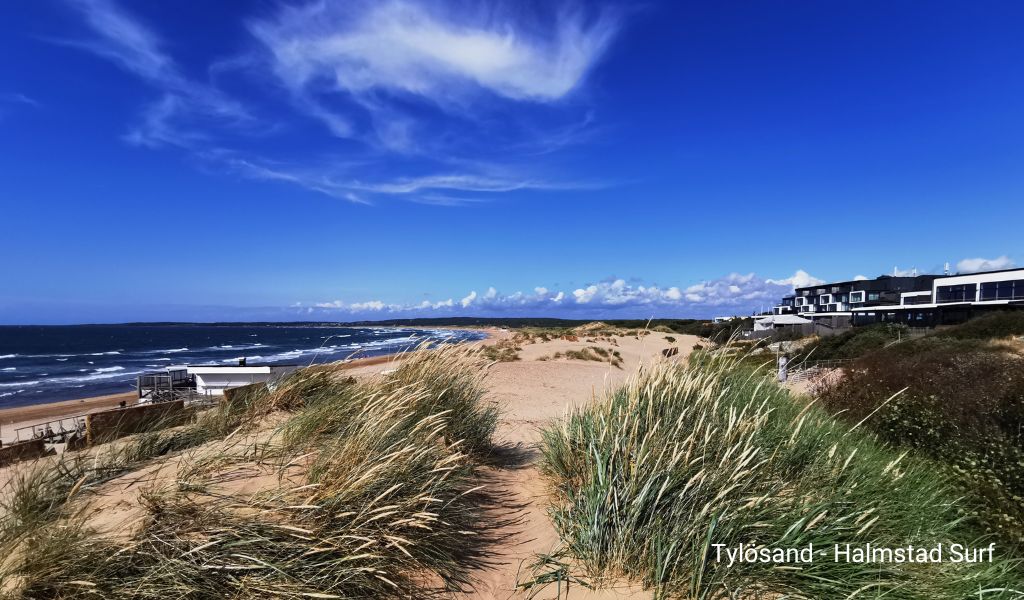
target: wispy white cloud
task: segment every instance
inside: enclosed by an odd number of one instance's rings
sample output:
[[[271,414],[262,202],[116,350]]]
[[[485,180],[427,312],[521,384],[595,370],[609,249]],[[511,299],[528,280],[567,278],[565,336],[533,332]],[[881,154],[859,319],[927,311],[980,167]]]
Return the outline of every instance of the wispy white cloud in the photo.
[[[970,273],[984,271],[1007,269],[1015,267],[1016,265],[1015,261],[1005,255],[990,259],[984,258],[966,258],[957,262],[956,267],[958,272],[963,273]]]
[[[17,107],[27,107],[33,109],[41,107],[41,103],[30,97],[21,93],[11,92],[9,93],[0,93],[0,119],[15,111]]]
[[[592,110],[563,126],[545,119],[545,127],[530,125],[530,119],[487,119],[491,123],[515,123],[512,131],[497,133],[472,126],[477,111],[488,111],[494,102],[516,105],[553,105],[578,88],[613,36],[618,24],[610,12],[555,9],[526,21],[521,7],[492,0],[471,11],[447,11],[439,4],[397,0],[338,3],[316,2],[282,7],[270,17],[248,23],[261,50],[212,61],[205,79],[192,76],[167,52],[169,47],[152,26],[111,0],[67,0],[91,32],[84,38],[50,40],[103,58],[150,85],[158,94],[123,137],[127,143],[151,149],[173,147],[190,153],[212,167],[254,180],[282,182],[350,201],[372,203],[375,197],[399,197],[424,204],[458,206],[484,201],[491,195],[528,190],[558,190],[606,187],[604,182],[565,181],[538,175],[525,159],[532,151],[552,152],[588,135],[593,118]],[[339,150],[274,159],[264,152],[239,150],[249,138],[288,129],[288,114],[270,119],[256,117],[258,105],[280,105],[267,95],[269,79],[288,89],[293,107],[324,124],[333,135],[352,139]],[[259,83],[245,102],[221,90],[220,81],[240,71]],[[346,169],[346,163],[372,163],[372,168]],[[516,152],[497,150],[502,143]],[[495,151],[487,158],[481,148]],[[516,153],[525,160],[516,166]],[[420,103],[413,110],[410,98]]]
[[[457,301],[450,299],[439,302],[425,301],[411,304],[389,303],[378,300],[349,303],[338,300],[313,304],[319,309],[350,315],[373,312],[379,317],[381,313],[391,316],[501,314],[542,314],[652,316],[708,315],[719,312],[745,314],[758,307],[768,307],[793,290],[794,286],[811,285],[822,281],[801,270],[788,278],[766,279],[753,274],[730,274],[717,279],[703,281],[686,287],[649,285],[628,282],[620,278],[614,278],[562,291],[556,291],[543,287],[536,287],[530,292],[499,293],[493,286],[482,292],[473,289]]]
[[[18,104],[37,108],[41,106],[41,103],[34,99],[24,94],[15,92],[11,92],[9,93],[0,93],[0,103],[7,104]]]
[[[618,28],[618,20],[608,10],[589,15],[580,10],[555,9],[549,20],[526,22],[517,6],[485,3],[472,10],[450,10],[441,3],[415,2],[407,0],[366,0],[342,3],[318,1],[298,6],[285,6],[272,18],[250,22],[250,31],[263,43],[278,81],[290,91],[299,107],[326,124],[334,134],[344,137],[357,136],[354,115],[328,108],[337,97],[357,106],[372,117],[377,141],[387,148],[405,151],[414,146],[415,119],[394,100],[412,97],[425,100],[443,111],[463,113],[480,93],[520,102],[549,103],[561,100],[580,85],[589,70],[602,55]]]
[[[286,182],[317,192],[359,203],[371,203],[370,199],[376,196],[406,197],[413,202],[443,206],[457,206],[485,201],[480,196],[484,194],[495,194],[518,190],[558,190],[577,189],[588,184],[574,184],[536,180],[517,180],[509,177],[464,173],[456,173],[374,180],[355,178],[354,171],[365,170],[365,165],[359,162],[348,164],[336,160],[332,164],[303,167],[279,163],[259,162],[263,159],[248,157],[224,148],[212,148],[200,153],[202,157],[225,166],[235,173],[251,179]],[[472,193],[476,196],[451,195],[464,192]]]
[[[80,14],[92,33],[91,37],[83,39],[52,39],[53,42],[84,50],[106,59],[157,89],[161,96],[144,109],[140,121],[123,137],[130,143],[153,148],[167,145],[193,149],[197,143],[211,137],[203,131],[208,127],[251,127],[256,120],[242,103],[205,82],[185,76],[175,61],[164,49],[164,42],[157,33],[110,0],[68,0],[68,4]]]

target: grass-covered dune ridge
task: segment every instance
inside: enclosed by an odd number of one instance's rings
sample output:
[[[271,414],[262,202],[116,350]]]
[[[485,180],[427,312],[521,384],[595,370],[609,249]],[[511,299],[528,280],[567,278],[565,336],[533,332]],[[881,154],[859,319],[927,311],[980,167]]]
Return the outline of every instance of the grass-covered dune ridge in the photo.
[[[256,421],[242,422],[217,445],[179,455],[173,476],[141,494],[142,526],[129,536],[101,535],[75,506],[90,501],[89,490],[73,490],[51,519],[42,520],[3,541],[8,554],[0,579],[9,598],[420,598],[446,594],[471,585],[469,571],[488,560],[484,548],[499,538],[504,521],[493,514],[496,500],[483,486],[477,466],[488,452],[497,417],[495,409],[482,401],[481,364],[462,349],[443,348],[410,354],[389,377],[360,383],[327,366],[301,371],[269,395],[254,393],[238,411],[255,419],[274,415],[279,426],[268,432]]]
[[[799,403],[761,372],[738,365],[737,359],[697,355],[687,364],[660,364],[642,373],[603,401],[577,410],[544,432],[544,470],[553,487],[552,516],[569,559],[591,579],[625,577],[655,588],[661,596],[689,598],[754,597],[759,594],[809,598],[864,597],[911,598],[978,598],[1017,597],[1023,586],[1018,563],[997,552],[995,562],[979,564],[856,564],[832,561],[832,556],[816,556],[811,564],[718,563],[714,543],[733,549],[743,543],[785,548],[809,545],[832,552],[833,544],[871,544],[881,547],[931,546],[940,543],[988,544],[958,519],[955,495],[942,475],[926,463],[885,448],[849,425],[842,425],[815,406]]]

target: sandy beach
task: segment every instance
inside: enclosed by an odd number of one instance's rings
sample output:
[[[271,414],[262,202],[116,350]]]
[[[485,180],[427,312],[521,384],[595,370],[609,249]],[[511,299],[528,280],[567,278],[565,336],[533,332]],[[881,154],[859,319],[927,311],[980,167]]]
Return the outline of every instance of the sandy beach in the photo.
[[[645,335],[580,335],[545,340],[539,337],[524,339],[507,330],[491,329],[486,340],[474,344],[513,348],[517,359],[489,364],[484,380],[488,399],[497,403],[502,413],[496,437],[502,459],[494,466],[485,467],[487,484],[509,495],[510,505],[517,506],[518,523],[508,527],[509,540],[492,549],[495,564],[472,574],[477,583],[474,592],[459,596],[467,599],[516,598],[529,597],[516,585],[531,578],[529,565],[538,554],[550,553],[558,548],[558,536],[546,513],[547,491],[538,468],[540,431],[571,409],[599,398],[643,367],[660,360],[683,360],[701,340],[694,336],[652,332]],[[111,396],[3,411],[7,420],[42,419],[114,406],[126,395]],[[115,513],[135,514],[130,506],[134,491],[117,487],[135,485],[139,478],[137,471],[104,485],[98,496],[98,507],[114,502],[119,508]],[[568,597],[585,599],[650,598],[649,592],[624,584],[612,584],[604,589],[591,591],[575,586]],[[401,357],[392,355],[355,360],[344,367],[358,377],[374,377],[394,367]],[[596,348],[602,349],[611,360],[577,358]],[[534,597],[556,598],[556,585]],[[162,459],[143,469],[161,471]],[[676,349],[672,358],[664,359],[663,350]]]

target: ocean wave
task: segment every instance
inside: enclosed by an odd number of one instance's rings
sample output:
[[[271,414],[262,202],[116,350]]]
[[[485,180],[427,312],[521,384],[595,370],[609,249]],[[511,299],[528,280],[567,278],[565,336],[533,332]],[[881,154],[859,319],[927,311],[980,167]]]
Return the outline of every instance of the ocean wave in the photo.
[[[5,355],[0,355],[0,359],[5,359],[14,358],[18,356],[17,354],[7,354]]]
[[[114,366],[110,367],[98,368],[93,372],[98,373],[106,373],[120,371],[124,370],[124,366]]]
[[[129,379],[134,376],[146,372],[144,371],[117,371],[115,372],[94,372],[86,375],[78,376],[68,376],[45,379],[7,383],[0,383],[0,387],[5,388],[11,388],[21,386],[37,386],[41,385],[52,386],[64,386],[64,384],[74,384],[120,378]]]
[[[6,368],[0,369],[0,371],[10,372],[11,371],[16,371],[16,367],[10,367]]]
[[[120,355],[123,350],[116,350],[114,351],[96,352],[74,353],[37,354],[20,355],[23,358],[54,358],[59,360],[78,357],[95,356],[105,356]],[[0,358],[11,358],[19,355],[14,354],[12,355],[8,355],[0,356]]]
[[[11,392],[0,393],[0,398],[12,396],[24,392],[23,388],[15,391]]]
[[[217,346],[212,346],[204,349],[204,351],[216,352],[248,350],[266,347],[261,343],[256,343],[254,344],[240,344],[238,345],[228,344]]]
[[[6,383],[0,383],[0,388],[11,388],[21,386],[33,386],[38,385],[43,382],[38,380],[34,380],[32,381],[21,381]],[[25,390],[19,390],[20,392]]]

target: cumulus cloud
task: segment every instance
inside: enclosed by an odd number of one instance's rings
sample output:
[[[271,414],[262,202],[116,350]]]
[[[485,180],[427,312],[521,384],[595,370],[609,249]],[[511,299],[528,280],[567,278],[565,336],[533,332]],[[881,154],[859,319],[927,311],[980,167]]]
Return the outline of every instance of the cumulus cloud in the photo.
[[[794,288],[808,287],[825,283],[825,281],[821,279],[812,276],[803,270],[797,270],[791,277],[783,279],[767,279],[766,282],[773,285],[790,286]]]
[[[998,270],[1012,268],[1016,266],[1014,261],[1006,255],[1003,255],[998,257],[990,259],[984,258],[967,258],[959,261],[956,266],[959,273],[970,273],[982,271]]]
[[[331,314],[385,313],[396,317],[468,315],[523,315],[558,314],[583,318],[617,315],[622,317],[677,316],[710,316],[717,313],[746,314],[757,308],[773,305],[784,295],[792,292],[795,287],[822,281],[798,270],[792,277],[778,279],[765,279],[752,274],[732,274],[716,279],[703,281],[686,287],[646,285],[615,278],[589,284],[567,291],[555,291],[543,286],[536,287],[530,292],[501,293],[492,286],[482,293],[472,289],[459,301],[449,299],[438,302],[423,301],[417,304],[388,304],[378,300],[366,302],[348,303],[340,301],[323,302],[312,305]]]

